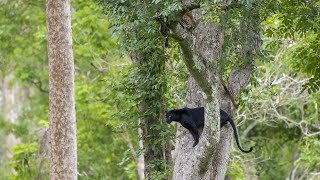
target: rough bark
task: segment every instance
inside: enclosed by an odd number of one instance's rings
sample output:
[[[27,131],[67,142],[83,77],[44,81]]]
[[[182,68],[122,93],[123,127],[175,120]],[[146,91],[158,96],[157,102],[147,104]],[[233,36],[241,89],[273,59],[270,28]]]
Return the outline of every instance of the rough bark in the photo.
[[[187,29],[183,29],[179,24],[174,27],[172,37],[177,40],[181,48],[183,59],[192,77],[189,78],[188,91],[186,102],[186,107],[194,107],[205,106],[205,125],[202,132],[199,143],[196,147],[192,147],[193,140],[189,132],[179,126],[177,134],[176,147],[175,153],[176,157],[174,166],[173,179],[181,179],[185,180],[190,179],[208,179],[210,178],[208,173],[213,155],[219,140],[220,123],[219,118],[219,93],[218,89],[219,81],[218,75],[219,71],[218,61],[221,56],[223,39],[223,29],[218,25],[211,23],[207,23],[199,22],[196,28],[191,31]],[[196,22],[198,22],[202,12],[196,9],[193,13]]]
[[[212,162],[211,179],[223,180],[225,176],[226,170],[227,172],[227,167],[231,150],[232,140],[234,138],[232,126],[228,124],[222,128],[220,132],[220,140],[215,154]],[[238,70],[233,70],[233,74],[235,78],[239,80],[236,82],[238,83],[233,84],[229,82],[228,89],[232,89],[233,95],[235,99],[239,97],[240,93],[240,89],[244,89],[243,88],[249,81],[250,76],[252,68],[249,67],[251,66],[245,66],[248,68],[242,68],[236,73],[234,72]],[[221,109],[225,110],[229,115],[233,115],[234,107],[230,99],[226,93],[227,92],[221,92]],[[238,88],[232,88],[236,86]],[[238,91],[235,90],[238,89]]]
[[[219,69],[221,61],[219,61],[222,53],[223,37],[223,29],[218,25],[199,21],[199,17],[205,13],[199,10],[193,10],[195,22],[198,22],[196,29],[184,29],[178,24],[173,24],[171,28],[173,32],[172,37],[177,40],[181,48],[183,59],[189,71],[192,76],[189,80],[188,92],[186,102],[186,107],[195,107],[204,106],[206,110],[205,113],[205,126],[198,145],[194,148],[191,146],[193,141],[191,135],[183,128],[179,127],[177,132],[176,155],[173,177],[173,179],[224,179],[225,173],[227,169],[231,147],[231,143],[233,132],[231,127],[227,126],[222,129],[221,134],[221,140],[219,137],[219,104],[218,99],[221,99],[221,108],[225,110],[228,114],[232,115],[233,107],[230,98],[222,88],[220,94],[218,90],[221,83],[218,83],[220,74]],[[254,58],[258,53],[261,43],[259,35],[259,20],[257,12],[252,9],[244,12],[241,24],[241,32],[244,37],[241,42],[241,56],[244,60],[244,64],[240,66],[235,66],[229,77],[227,86],[236,100],[239,96],[241,91],[248,83],[254,63]],[[194,5],[193,0],[186,0],[182,13],[198,7]],[[208,142],[204,143],[205,139]]]
[[[71,16],[69,0],[47,0],[46,3],[47,25],[48,41],[49,76],[49,105],[50,111],[49,115],[50,123],[49,129],[50,133],[50,179],[54,180],[55,179],[77,179],[77,159],[76,136],[76,122],[75,111],[74,88],[74,63],[72,45]]]
[[[227,86],[230,92],[231,91],[234,99],[238,99],[242,90],[245,88],[249,81],[254,65],[254,61],[256,56],[259,52],[262,42],[259,31],[259,15],[258,11],[254,9],[249,9],[251,10],[244,11],[243,18],[240,25],[241,32],[241,36],[245,37],[241,44],[242,47],[241,52],[241,56],[244,60],[245,64],[241,66],[235,66],[230,73]],[[233,131],[230,125],[222,127],[221,136],[216,153],[212,162],[212,171],[213,173],[211,179],[215,179],[220,180],[224,179],[229,159],[233,134]],[[233,114],[234,108],[230,98],[226,95],[226,91],[221,94],[221,108],[231,115]]]

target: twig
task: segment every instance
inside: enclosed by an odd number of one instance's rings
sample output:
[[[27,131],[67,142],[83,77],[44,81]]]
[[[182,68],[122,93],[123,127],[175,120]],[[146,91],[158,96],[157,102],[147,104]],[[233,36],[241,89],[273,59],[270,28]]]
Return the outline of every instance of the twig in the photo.
[[[48,93],[50,92],[48,90],[43,88],[42,85],[42,81],[40,80],[34,79],[30,82],[32,83],[41,91],[39,92]]]

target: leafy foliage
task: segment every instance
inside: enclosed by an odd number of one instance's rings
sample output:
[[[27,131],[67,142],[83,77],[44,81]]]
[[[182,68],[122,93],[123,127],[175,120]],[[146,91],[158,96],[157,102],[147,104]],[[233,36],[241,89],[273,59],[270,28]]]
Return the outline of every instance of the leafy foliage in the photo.
[[[305,38],[304,38],[299,41],[291,48],[290,48],[286,54],[288,54],[287,59],[289,59],[290,58],[296,60],[292,62],[292,65],[297,71],[300,70],[305,73],[313,75],[313,76],[309,81],[309,82],[304,85],[304,89],[307,89],[309,93],[313,92],[317,92],[320,88],[320,66],[319,62],[320,56],[320,52],[319,48],[320,44],[320,35],[319,33],[317,34],[310,34]]]
[[[3,1],[1,11],[0,9],[0,14],[5,15],[0,19],[0,23],[4,25],[0,27],[0,42],[1,40],[0,50],[4,61],[7,67],[5,71],[10,71],[14,68],[19,79],[32,83],[44,85],[48,80],[47,76],[40,76],[47,67],[47,55],[45,54],[47,47],[46,43],[45,24],[45,4],[41,1],[35,0],[27,2],[18,0],[16,1]],[[16,11],[12,11],[12,9],[16,9]],[[33,69],[33,71],[29,71],[29,69]]]
[[[38,146],[39,145],[35,142],[31,142],[33,143],[21,144],[17,145],[14,150],[14,156],[12,160],[12,164],[11,165],[19,176],[14,179],[33,179],[37,177],[35,172],[36,172],[38,167],[37,165],[38,163],[32,160],[37,158]]]
[[[160,25],[153,17],[158,14],[167,16],[182,8],[181,1],[154,0],[149,2],[129,0],[124,1],[112,0],[98,0],[99,4],[89,1],[77,0],[72,2],[72,18],[74,52],[76,67],[76,108],[77,112],[79,179],[137,179],[136,160],[132,152],[140,155],[142,151],[138,146],[138,138],[137,131],[139,118],[152,117],[155,123],[150,126],[151,135],[146,137],[152,150],[163,147],[168,139],[174,138],[174,127],[163,124],[163,110],[183,105],[186,92],[187,70],[180,60],[180,53],[176,43],[170,41],[169,49],[163,49],[164,40],[159,31]],[[242,53],[243,45],[250,50],[252,44],[248,43],[241,24],[250,16],[248,12],[255,10],[259,12],[264,41],[263,50],[258,59],[257,68],[248,90],[242,95],[239,116],[241,131],[255,142],[255,153],[251,156],[243,156],[236,151],[232,153],[232,160],[229,164],[228,175],[234,179],[252,179],[258,176],[262,179],[284,179],[290,177],[313,179],[319,172],[319,118],[318,105],[320,101],[319,93],[308,95],[300,88],[302,83],[310,93],[319,91],[320,67],[319,37],[320,5],[318,1],[280,0],[276,1],[268,0],[213,1],[204,0],[198,1],[209,13],[204,15],[205,21],[213,21],[222,24],[225,30],[224,52],[223,56],[224,62],[223,71],[227,74],[233,65],[244,63]],[[2,79],[13,70],[16,76],[15,83],[30,88],[29,100],[24,105],[23,113],[20,117],[22,121],[17,124],[8,123],[5,119],[0,118],[0,141],[5,142],[6,135],[11,132],[22,139],[22,143],[14,149],[14,156],[9,167],[5,155],[0,160],[0,179],[28,179],[37,178],[39,171],[39,132],[48,126],[48,101],[47,54],[45,18],[45,5],[43,1],[36,0],[28,1],[15,0],[0,2],[0,78]],[[154,170],[149,179],[164,179],[171,173],[172,167],[160,158],[154,158],[148,166]],[[142,61],[133,65],[126,56],[141,52]],[[139,105],[143,102],[148,102],[148,109],[143,113],[139,113]],[[134,149],[129,148],[128,141],[123,137],[128,134]],[[0,147],[0,154],[6,154],[6,147]],[[16,171],[15,175],[10,174],[12,167]],[[304,76],[310,76],[307,82]],[[173,15],[172,20],[179,20]]]
[[[112,26],[113,31],[119,38],[124,52],[133,56],[137,56],[132,58],[136,64],[131,70],[126,78],[127,80],[124,84],[124,88],[127,93],[134,98],[140,113],[139,116],[141,118],[140,127],[143,131],[144,153],[144,157],[148,174],[146,178],[157,179],[161,179],[167,176],[166,170],[168,165],[163,156],[162,150],[166,149],[169,140],[173,137],[173,132],[168,129],[166,124],[163,123],[166,102],[164,98],[167,91],[167,79],[165,68],[165,63],[168,58],[165,54],[163,47],[164,39],[159,33],[160,25],[153,17],[159,13],[163,13],[181,8],[178,1],[171,2],[159,1],[154,1],[148,4],[138,1],[98,1],[104,5],[112,20]],[[160,7],[165,8],[159,11]]]
[[[118,74],[125,74],[130,63],[124,57],[120,57],[118,47],[107,28],[109,26],[101,7],[91,2],[78,0],[73,3],[73,18],[72,22],[73,30],[74,52],[76,67],[76,100],[77,114],[79,175],[81,179],[101,179],[119,177],[119,179],[136,178],[135,161],[129,152],[127,143],[120,134],[128,130],[134,145],[138,144],[135,129],[129,129],[136,119],[126,120],[130,118],[129,114],[136,112],[131,108],[136,106],[131,99],[119,90],[122,77]],[[39,159],[37,155],[38,145],[31,143],[38,141],[38,130],[48,126],[47,117],[48,113],[47,76],[47,62],[44,2],[30,2],[18,1],[5,3],[1,11],[6,13],[11,8],[19,4],[24,8],[14,12],[14,16],[1,17],[0,21],[6,21],[6,27],[12,26],[12,32],[0,31],[0,38],[19,37],[22,43],[16,43],[12,40],[7,40],[1,45],[1,51],[5,62],[15,70],[17,81],[30,87],[29,101],[25,105],[24,113],[20,118],[25,120],[14,128],[23,140],[21,147],[33,147],[32,151],[27,148],[19,148],[14,151],[14,162],[13,167],[17,168],[16,178],[37,177],[39,170],[37,166]],[[28,23],[24,20],[24,16],[39,20]],[[20,162],[24,161],[26,155],[30,166],[22,166]],[[25,28],[25,34],[18,30],[22,23]],[[11,124],[8,124],[7,129],[12,132]],[[121,64],[114,62],[122,58]],[[118,113],[119,108],[123,113]],[[25,127],[23,132],[20,127]],[[29,126],[25,126],[28,121]],[[39,11],[40,13],[32,14]]]
[[[320,75],[319,70],[320,64],[318,60],[320,56],[318,48],[319,42],[320,18],[320,4],[316,1],[304,1],[292,0],[288,1],[266,1],[266,8],[263,9],[265,20],[265,34],[272,39],[271,43],[268,43],[267,46],[282,45],[285,38],[291,45],[287,47],[287,51],[284,55],[285,59],[291,62],[294,68],[301,71],[306,74],[311,75],[311,79],[304,85],[304,89],[307,89],[309,93],[318,91],[320,87]]]
[[[317,149],[310,148],[312,143],[318,141],[319,125],[319,115],[317,107],[319,103],[319,95],[315,93],[312,97],[306,93],[300,93],[302,84],[306,81],[298,77],[294,78],[290,76],[295,74],[293,69],[291,69],[289,64],[285,64],[282,60],[276,59],[275,61],[258,66],[255,76],[255,82],[251,83],[251,91],[243,94],[242,99],[242,104],[239,116],[240,124],[244,125],[240,129],[247,136],[255,142],[254,158],[250,159],[247,155],[243,160],[241,155],[234,154],[233,161],[239,161],[248,165],[244,169],[246,171],[246,178],[253,178],[255,175],[262,179],[272,179],[276,178],[284,179],[288,177],[296,178],[305,176],[309,178],[316,177],[311,174],[317,174],[319,170],[319,166],[315,163],[306,163],[306,153],[309,159],[318,159],[314,157],[314,153],[318,153]],[[239,169],[229,169],[229,174],[233,175]]]

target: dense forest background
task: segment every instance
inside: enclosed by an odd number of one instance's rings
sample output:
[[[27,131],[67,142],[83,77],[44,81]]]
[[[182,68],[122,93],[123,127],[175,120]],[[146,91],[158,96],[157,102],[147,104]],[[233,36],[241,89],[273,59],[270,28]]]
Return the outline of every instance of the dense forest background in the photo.
[[[140,144],[141,134],[139,130],[145,126],[140,120],[147,116],[156,117],[157,121],[150,128],[153,134],[152,141],[144,146],[155,148],[160,145],[175,144],[176,126],[163,123],[164,110],[184,107],[186,98],[189,73],[181,54],[179,44],[169,36],[169,48],[164,47],[165,38],[159,33],[160,23],[154,17],[158,12],[165,16],[183,8],[183,4],[178,0],[168,1],[157,0],[147,1],[116,0],[96,1],[74,0],[71,3],[74,60],[75,64],[75,90],[77,127],[78,175],[79,179],[138,179],[140,158],[143,151]],[[224,79],[234,65],[243,63],[239,50],[242,41],[248,38],[242,34],[241,23],[247,12],[259,11],[259,33],[263,42],[261,49],[255,56],[255,65],[249,83],[236,101],[240,105],[234,112],[233,116],[238,126],[242,144],[246,147],[253,145],[255,150],[249,154],[243,154],[233,144],[227,170],[226,179],[318,179],[320,175],[320,117],[319,113],[320,97],[320,1],[298,0],[273,0],[243,1],[200,1],[201,7],[207,10],[202,21],[219,23],[225,31],[221,70]],[[49,106],[48,91],[48,58],[47,51],[45,2],[37,0],[17,0],[7,1],[0,1],[0,154],[0,179],[48,179],[49,175],[48,144],[47,131],[49,125],[48,116]],[[151,179],[167,179],[172,173],[173,165],[161,159],[154,158],[147,163],[152,172],[147,176]],[[143,63],[135,58],[142,49],[152,53],[143,54],[150,60]],[[155,102],[142,113],[143,102]]]

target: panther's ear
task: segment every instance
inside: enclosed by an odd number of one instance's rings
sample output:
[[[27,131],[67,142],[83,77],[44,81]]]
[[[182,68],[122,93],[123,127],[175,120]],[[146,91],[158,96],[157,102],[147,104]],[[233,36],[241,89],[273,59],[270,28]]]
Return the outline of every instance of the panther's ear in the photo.
[[[165,110],[165,114],[169,113],[167,112],[169,111]]]

